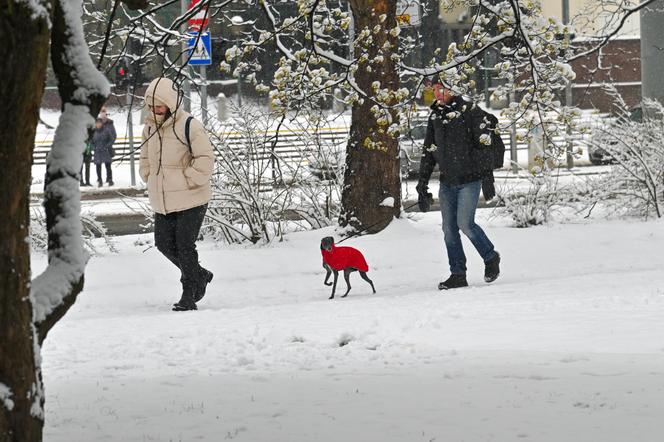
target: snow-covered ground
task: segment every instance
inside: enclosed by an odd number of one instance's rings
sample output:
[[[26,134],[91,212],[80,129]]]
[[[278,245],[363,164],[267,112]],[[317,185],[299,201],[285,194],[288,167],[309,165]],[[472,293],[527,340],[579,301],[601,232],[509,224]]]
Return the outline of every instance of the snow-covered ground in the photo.
[[[46,441],[53,441],[331,441],[549,441],[656,442],[664,435],[664,254],[663,221],[643,222],[620,221],[552,225],[525,229],[510,228],[504,219],[487,220],[489,209],[478,211],[481,222],[503,256],[502,276],[490,286],[482,282],[482,261],[467,243],[470,287],[442,293],[435,286],[447,269],[438,213],[419,214],[395,222],[383,233],[344,242],[364,251],[378,293],[374,295],[356,273],[350,277],[354,287],[346,299],[327,300],[330,288],[324,286],[318,242],[333,229],[288,235],[286,241],[262,247],[218,247],[210,243],[199,244],[202,263],[216,274],[198,312],[172,313],[169,305],[179,298],[178,276],[170,263],[146,243],[150,236],[116,238],[120,253],[93,257],[88,266],[85,291],[64,319],[50,332],[43,349],[43,372],[46,390]],[[45,266],[45,255],[34,255],[35,273]]]

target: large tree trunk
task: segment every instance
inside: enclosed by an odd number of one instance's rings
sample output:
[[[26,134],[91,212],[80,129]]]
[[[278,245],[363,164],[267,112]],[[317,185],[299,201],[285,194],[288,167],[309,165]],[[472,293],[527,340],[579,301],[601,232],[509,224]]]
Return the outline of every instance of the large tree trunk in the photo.
[[[82,249],[79,206],[78,173],[87,128],[110,92],[108,83],[94,67],[88,55],[80,17],[81,0],[41,1],[22,1],[0,0],[0,101],[3,105],[0,111],[0,164],[5,165],[0,177],[0,276],[0,442],[41,441],[44,420],[43,407],[44,401],[39,360],[40,347],[48,332],[74,303],[83,286],[86,255]],[[49,265],[43,274],[31,281],[29,245],[29,204],[33,147],[45,77],[50,37],[52,57],[63,104],[63,113],[47,163],[44,206],[48,228]],[[147,0],[123,0],[130,8],[147,6]]]
[[[49,17],[36,15],[29,2],[15,2],[11,0],[0,0],[0,104],[0,164],[4,165],[0,177],[0,276],[0,441],[40,441],[44,416],[31,410],[41,410],[41,402],[34,409],[32,403],[41,401],[39,373],[35,357],[36,339],[32,319],[32,304],[28,302],[30,287],[29,213],[32,155],[41,99],[44,88],[50,32],[48,25]]]
[[[349,225],[358,230],[375,233],[385,228],[395,216],[399,217],[401,206],[398,143],[394,136],[387,134],[389,124],[398,123],[398,117],[395,111],[389,111],[388,124],[381,125],[370,109],[377,103],[369,98],[364,98],[363,102],[353,104],[350,135],[347,150],[346,170],[342,195],[342,212],[339,223],[343,226]],[[355,58],[359,57],[362,50],[367,50],[368,59],[359,62],[355,77],[356,85],[373,96],[373,82],[380,81],[380,88],[392,91],[392,95],[382,101],[381,106],[393,106],[398,100],[393,95],[399,88],[399,78],[395,63],[389,55],[398,50],[397,36],[389,32],[396,27],[396,0],[350,0],[357,35],[364,29],[371,30],[372,44],[361,44],[355,47]],[[385,51],[381,50],[387,41],[391,48]],[[383,57],[381,62],[374,62],[379,55]],[[384,13],[386,17],[384,21],[379,20]],[[388,204],[391,196],[393,204]]]

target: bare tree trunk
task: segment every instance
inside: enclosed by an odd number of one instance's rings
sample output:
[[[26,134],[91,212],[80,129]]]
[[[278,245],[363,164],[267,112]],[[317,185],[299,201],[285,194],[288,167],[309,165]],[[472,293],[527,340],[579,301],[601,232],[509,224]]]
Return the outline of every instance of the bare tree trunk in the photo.
[[[350,225],[356,229],[374,233],[378,232],[385,228],[395,216],[399,216],[401,208],[398,143],[395,138],[387,133],[388,125],[399,122],[396,111],[391,111],[387,124],[380,124],[370,109],[377,103],[366,97],[363,102],[353,104],[350,135],[347,150],[346,170],[342,195],[342,212],[339,223],[343,226]],[[395,63],[390,55],[398,50],[397,36],[389,31],[396,27],[396,0],[350,0],[357,35],[364,29],[370,29],[372,41],[369,45],[361,45],[367,52],[368,58],[363,61],[361,56],[355,76],[356,84],[364,91],[373,91],[374,81],[380,82],[380,88],[395,92],[399,89],[399,78]],[[383,105],[391,106],[397,103],[397,98],[391,95],[382,101]],[[387,42],[389,49],[381,50]],[[355,57],[359,56],[357,47]],[[393,204],[388,203],[391,196]],[[385,19],[380,21],[384,13]]]
[[[1,0],[0,5],[0,101],[0,164],[4,165],[0,178],[0,257],[0,353],[0,441],[40,441],[44,417],[38,413],[31,413],[34,401],[40,401],[42,396],[36,391],[41,384],[35,359],[36,337],[32,323],[32,303],[28,302],[30,286],[29,211],[29,192],[31,180],[32,153],[45,79],[50,32],[48,25],[49,17],[35,14],[29,3]],[[3,401],[3,386],[6,393]]]

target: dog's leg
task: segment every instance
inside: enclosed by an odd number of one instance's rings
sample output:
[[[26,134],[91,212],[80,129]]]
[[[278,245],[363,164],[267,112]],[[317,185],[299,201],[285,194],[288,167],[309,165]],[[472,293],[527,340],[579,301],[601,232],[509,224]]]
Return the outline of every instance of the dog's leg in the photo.
[[[326,272],[325,280],[324,281],[324,285],[329,286],[333,284],[330,282],[328,282],[328,280],[332,272],[330,267],[325,263],[323,263],[323,268],[325,268]]]
[[[347,287],[347,289],[344,295],[340,296],[342,297],[346,297],[351,289],[350,281],[349,280],[349,276],[352,271],[354,271],[354,269],[353,269],[348,268],[344,269],[344,277]]]
[[[376,292],[374,285],[371,279],[370,280],[366,273],[367,272],[360,272],[360,276],[371,285],[374,295]]]
[[[334,276],[332,292],[331,296],[327,299],[333,299],[335,294],[336,287],[338,278],[338,272],[337,270],[333,270]]]

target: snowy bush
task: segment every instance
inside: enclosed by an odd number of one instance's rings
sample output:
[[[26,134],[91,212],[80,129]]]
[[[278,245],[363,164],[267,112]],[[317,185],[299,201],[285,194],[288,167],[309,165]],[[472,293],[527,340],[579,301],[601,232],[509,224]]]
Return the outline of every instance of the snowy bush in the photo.
[[[542,224],[549,220],[552,210],[558,201],[558,197],[556,181],[548,173],[540,174],[536,174],[526,173],[525,175],[528,179],[528,187],[524,189],[505,189],[497,192],[497,206],[494,211],[494,215],[499,216],[506,216],[510,218],[514,221],[516,227],[529,227]]]
[[[153,230],[154,226],[154,213],[150,204],[143,199],[128,195],[121,194],[121,200],[125,207],[133,213],[143,215],[145,219],[144,223],[139,225],[143,230],[148,231]]]
[[[543,168],[525,172],[521,176],[526,179],[527,185],[503,186],[497,186],[496,206],[492,216],[499,217],[504,216],[512,219],[516,227],[529,227],[543,224],[551,221],[554,215],[574,218],[581,216],[588,217],[590,213],[596,204],[597,196],[593,180],[582,177],[576,177],[572,174],[566,175],[566,179],[562,180],[558,169]]]
[[[553,167],[536,168],[531,174],[524,175],[528,178],[528,188],[498,189],[498,206],[495,211],[496,215],[510,216],[518,228],[541,224],[550,220],[553,212],[569,208],[574,215],[588,217],[597,206],[604,216],[637,216],[646,218],[653,216],[662,217],[664,206],[664,107],[659,103],[646,99],[641,106],[630,110],[618,94],[614,93],[617,107],[620,111],[615,119],[593,128],[592,135],[586,142],[589,150],[602,153],[604,158],[611,166],[607,172],[595,177],[584,179],[574,178],[562,185]]]
[[[85,249],[92,254],[97,254],[101,251],[94,243],[94,238],[102,238],[104,247],[111,252],[118,252],[112,240],[106,233],[105,227],[95,219],[94,215],[90,213],[81,213],[81,220],[83,228],[83,241]],[[38,209],[31,209],[30,226],[30,242],[31,246],[34,251],[47,251],[48,247],[48,237],[46,225],[46,220],[42,211]]]
[[[599,149],[604,153],[606,160],[613,165],[609,173],[594,182],[596,200],[609,208],[611,212],[624,215],[648,217],[654,215],[661,218],[664,214],[664,108],[661,103],[646,99],[641,106],[630,112],[621,97],[616,95],[618,108],[621,109],[616,120],[608,125],[596,128],[589,144],[589,149]]]
[[[246,106],[230,124],[213,124],[210,133],[216,153],[215,172],[212,179],[213,195],[202,232],[216,240],[229,243],[270,241],[281,238],[285,231],[318,228],[332,224],[338,216],[342,174],[339,170],[318,176],[308,167],[308,163],[327,164],[331,146],[321,138],[320,133],[323,117],[312,115],[291,121],[288,130],[283,129],[285,118],[276,119],[268,113]],[[276,149],[277,144],[287,133],[289,138],[288,149]]]

